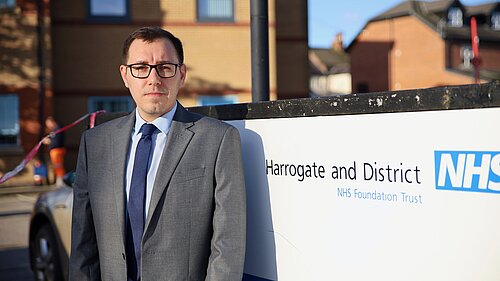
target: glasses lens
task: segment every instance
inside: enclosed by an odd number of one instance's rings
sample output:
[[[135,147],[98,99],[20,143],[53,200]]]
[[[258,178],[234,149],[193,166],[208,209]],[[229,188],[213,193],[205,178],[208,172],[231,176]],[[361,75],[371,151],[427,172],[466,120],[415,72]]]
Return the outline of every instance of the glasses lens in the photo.
[[[149,76],[150,71],[150,67],[151,66],[147,65],[137,64],[139,65],[134,65],[130,66],[131,72],[134,77],[141,78],[145,78]]]
[[[176,71],[176,65],[172,64],[163,64],[161,65],[157,65],[156,69],[160,77],[168,78],[174,76]]]

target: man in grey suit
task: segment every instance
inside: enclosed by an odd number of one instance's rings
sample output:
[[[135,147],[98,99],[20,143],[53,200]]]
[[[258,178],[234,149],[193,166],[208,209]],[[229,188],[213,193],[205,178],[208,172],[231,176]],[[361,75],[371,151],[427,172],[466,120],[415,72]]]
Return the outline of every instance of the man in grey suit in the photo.
[[[246,214],[245,193],[239,134],[235,128],[223,122],[188,112],[177,101],[177,95],[186,77],[186,67],[183,62],[182,44],[173,34],[156,27],[145,27],[134,31],[125,41],[123,51],[123,63],[120,67],[121,76],[137,106],[136,110],[127,116],[107,122],[85,132],[81,138],[74,191],[70,269],[70,280],[77,281],[87,280],[148,281],[173,280],[241,280],[245,253]]]

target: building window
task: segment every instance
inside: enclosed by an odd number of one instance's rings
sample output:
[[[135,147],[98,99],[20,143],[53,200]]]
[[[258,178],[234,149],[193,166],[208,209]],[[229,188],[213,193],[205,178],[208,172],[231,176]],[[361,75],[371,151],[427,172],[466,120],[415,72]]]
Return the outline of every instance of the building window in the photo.
[[[453,27],[462,27],[463,25],[463,13],[461,9],[457,7],[451,7],[448,11],[448,24]]]
[[[0,9],[5,8],[14,8],[16,5],[16,0],[0,0]]]
[[[14,94],[10,94],[6,95],[0,95],[0,146],[15,146],[19,144],[19,105],[18,96]]]
[[[198,21],[203,22],[230,22],[234,21],[234,0],[197,0],[197,13]]]
[[[119,21],[127,21],[129,18],[128,0],[88,0],[88,16],[89,20],[104,21],[116,22]]]
[[[100,110],[104,110],[108,113],[117,112],[129,112],[133,110],[134,106],[131,96],[121,96],[107,97],[95,96],[93,97],[89,97],[88,102],[88,106],[89,112],[94,112]]]
[[[491,28],[495,30],[500,30],[500,11],[496,11],[492,13],[491,20]]]
[[[198,96],[198,104],[202,106],[222,105],[223,104],[232,104],[237,103],[238,99],[235,95],[226,95],[222,96]]]
[[[472,60],[474,57],[474,55],[471,47],[469,46],[464,46],[460,48],[460,53],[462,60],[462,66],[465,68],[472,68]]]

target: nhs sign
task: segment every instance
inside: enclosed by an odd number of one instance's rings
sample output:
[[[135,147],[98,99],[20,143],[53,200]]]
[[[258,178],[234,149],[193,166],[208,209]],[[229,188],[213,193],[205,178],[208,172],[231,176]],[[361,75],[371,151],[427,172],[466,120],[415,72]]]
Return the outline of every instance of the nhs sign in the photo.
[[[500,151],[434,151],[435,161],[435,171],[436,189],[477,192],[500,193]]]

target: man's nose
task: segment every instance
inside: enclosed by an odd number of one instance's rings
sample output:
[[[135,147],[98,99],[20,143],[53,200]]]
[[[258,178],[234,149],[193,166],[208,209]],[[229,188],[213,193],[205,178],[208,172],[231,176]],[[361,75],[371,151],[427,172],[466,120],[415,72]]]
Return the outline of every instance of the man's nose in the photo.
[[[161,78],[158,73],[156,68],[155,68],[153,69],[152,69],[150,74],[148,78],[148,82],[151,84],[159,84],[161,82]]]

